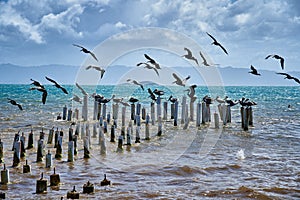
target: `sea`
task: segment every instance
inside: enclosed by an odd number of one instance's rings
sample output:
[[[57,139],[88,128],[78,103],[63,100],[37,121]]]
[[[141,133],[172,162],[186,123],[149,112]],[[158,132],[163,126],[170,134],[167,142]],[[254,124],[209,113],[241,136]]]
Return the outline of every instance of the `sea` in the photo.
[[[121,133],[121,113],[122,106],[120,103],[115,131],[116,137],[116,142],[110,142],[112,120],[108,126],[108,131],[105,135],[106,153],[101,155],[98,132],[101,123],[97,120],[93,120],[94,101],[92,97],[88,97],[88,122],[83,122],[81,118],[82,104],[71,100],[74,93],[82,98],[82,94],[75,85],[63,85],[70,94],[64,94],[60,89],[50,85],[45,85],[48,92],[46,104],[42,104],[41,98],[42,94],[36,90],[29,90],[33,85],[11,85],[1,84],[0,89],[0,138],[3,144],[3,161],[0,165],[0,170],[4,172],[4,163],[9,173],[9,184],[0,184],[0,192],[5,193],[7,199],[67,199],[67,193],[75,189],[79,194],[81,199],[264,199],[300,199],[300,86],[230,86],[209,88],[205,86],[197,86],[195,95],[194,116],[187,122],[181,122],[183,97],[187,97],[187,106],[190,102],[185,90],[189,87],[173,86],[146,85],[144,90],[135,85],[114,85],[82,86],[89,95],[96,93],[110,99],[112,95],[127,102],[130,97],[138,98],[142,108],[149,114],[151,101],[147,88],[163,90],[162,104],[171,96],[178,99],[179,107],[178,124],[174,127],[174,121],[170,116],[170,101],[168,104],[167,119],[162,119],[162,134],[158,136],[158,122],[156,117],[154,124],[150,123],[150,140],[145,140],[145,123],[144,119],[139,127],[140,143],[135,143],[138,128],[130,118],[130,107],[126,107],[126,130],[129,123],[132,123],[131,145],[125,145],[125,139],[121,149],[117,150],[119,137]],[[220,127],[216,129],[213,114],[218,112],[216,101],[210,105],[212,117],[211,121],[196,127],[196,104],[201,102],[205,94],[214,98],[227,96],[234,101],[244,97],[258,104],[252,107],[253,113],[253,125],[246,131],[242,130],[241,122],[240,105],[231,107],[232,121],[224,126],[220,118]],[[74,158],[74,162],[68,162],[68,133],[70,126],[74,129],[76,124],[89,127],[90,133],[90,158],[84,158],[83,141],[79,133],[78,146],[78,153]],[[13,141],[16,133],[24,133],[26,147],[28,142],[28,135],[32,129],[34,136],[34,148],[26,150],[26,156],[22,158],[18,166],[12,168],[13,160]],[[52,128],[64,131],[63,141],[62,158],[57,160],[54,156],[56,151],[53,144],[47,144],[47,139]],[[52,155],[52,165],[49,169],[45,167],[45,156],[42,162],[37,162],[37,142],[41,132],[45,132],[44,155],[49,151]],[[79,111],[79,119],[65,120],[57,120],[57,116],[62,113],[64,106],[74,111],[77,107]],[[41,179],[42,172],[43,179],[47,180],[47,191],[41,194],[36,194],[37,181]],[[60,186],[50,186],[50,177],[54,172],[54,167],[60,178]],[[83,187],[88,181],[94,185],[94,194],[83,194]],[[22,111],[8,102],[8,98],[15,100],[24,107]],[[101,186],[101,182],[104,178],[104,173],[111,182],[110,186]],[[22,173],[26,160],[31,167],[31,173]],[[112,100],[107,105],[107,113],[112,113]],[[94,135],[93,126],[97,127]],[[188,111],[193,110],[188,106]]]

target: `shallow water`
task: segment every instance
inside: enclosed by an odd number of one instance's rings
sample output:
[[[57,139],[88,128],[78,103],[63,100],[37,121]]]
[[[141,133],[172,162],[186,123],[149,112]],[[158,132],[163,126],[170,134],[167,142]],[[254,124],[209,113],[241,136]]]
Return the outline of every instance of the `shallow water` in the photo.
[[[79,138],[78,153],[74,162],[68,162],[67,151],[68,130],[70,122],[54,120],[58,113],[62,111],[64,105],[81,110],[80,105],[67,100],[72,97],[72,92],[81,95],[74,86],[65,86],[71,94],[65,95],[54,87],[46,86],[49,94],[46,105],[41,104],[41,94],[37,91],[28,91],[29,85],[0,85],[1,92],[0,115],[1,138],[4,145],[4,160],[10,174],[10,184],[1,186],[1,191],[6,193],[7,199],[58,199],[63,196],[75,186],[80,195],[81,199],[217,199],[295,199],[300,198],[300,155],[300,87],[225,87],[226,95],[233,99],[238,99],[244,96],[258,103],[253,109],[254,115],[254,126],[248,131],[242,131],[240,120],[239,106],[232,107],[232,123],[216,131],[213,123],[197,128],[194,121],[190,123],[188,130],[183,130],[183,125],[178,122],[178,127],[173,127],[173,120],[163,121],[163,136],[157,137],[157,126],[151,126],[151,137],[150,141],[141,140],[141,144],[135,144],[135,125],[132,137],[132,147],[123,145],[123,153],[116,152],[117,143],[110,143],[110,131],[105,135],[107,151],[106,155],[101,155],[97,137],[91,139],[90,159],[83,159],[83,142]],[[45,168],[45,156],[43,162],[36,163],[36,149],[38,137],[43,126],[47,142],[48,130],[53,127],[64,130],[63,158],[59,160],[54,158],[55,150],[52,145],[45,145],[45,152],[51,151],[53,159],[53,168],[49,169]],[[112,94],[127,99],[131,96],[137,97],[141,103],[148,111],[150,102],[147,93],[135,87],[127,86],[118,87],[110,86],[103,86],[96,88],[88,85],[84,88],[90,93],[95,91],[109,98]],[[32,126],[35,138],[35,148],[26,151],[26,156],[18,167],[11,168],[13,157],[12,145],[14,134],[21,130],[26,136],[25,147],[27,143],[27,137]],[[54,166],[62,181],[59,187],[48,187],[46,194],[35,194],[36,182],[42,172],[49,185],[49,177],[53,172]],[[184,95],[182,88],[176,87],[163,88],[168,98],[171,94],[179,99]],[[82,194],[82,187],[88,180],[95,185],[95,194]],[[24,111],[20,112],[17,108],[7,103],[6,97],[15,99],[22,104]],[[22,174],[22,168],[26,158],[31,166],[31,174]],[[201,97],[210,93],[206,87],[198,87],[196,91],[197,96]],[[103,179],[104,173],[111,182],[111,186],[101,187],[100,183]],[[92,119],[93,102],[90,98],[89,115]],[[242,149],[244,153],[245,159],[240,159],[237,154]],[[145,128],[142,122],[141,131],[141,138],[145,137],[144,132]],[[217,109],[214,103],[211,107],[213,113]],[[120,124],[116,130],[117,137],[120,133]],[[293,108],[286,108],[289,103]],[[126,112],[129,116],[129,107]],[[90,130],[92,135],[92,124]]]

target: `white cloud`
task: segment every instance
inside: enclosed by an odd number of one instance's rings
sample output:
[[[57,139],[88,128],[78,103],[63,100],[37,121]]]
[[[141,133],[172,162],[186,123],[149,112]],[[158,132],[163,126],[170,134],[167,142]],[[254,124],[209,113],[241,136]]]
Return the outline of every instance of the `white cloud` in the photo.
[[[127,25],[119,21],[120,22],[118,22],[115,24],[116,28],[123,28],[127,27]]]

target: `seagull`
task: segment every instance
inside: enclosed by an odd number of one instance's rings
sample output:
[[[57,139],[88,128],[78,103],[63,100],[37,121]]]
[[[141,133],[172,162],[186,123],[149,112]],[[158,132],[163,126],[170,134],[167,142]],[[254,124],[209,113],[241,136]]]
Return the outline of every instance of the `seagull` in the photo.
[[[75,84],[80,91],[81,91],[83,95],[88,95],[88,93],[77,83]]]
[[[154,101],[156,101],[156,96],[155,95],[149,87],[148,90],[149,95],[150,93],[149,97]]]
[[[115,95],[113,95],[112,98],[113,102],[117,103],[117,104],[123,101],[123,98],[115,98]]]
[[[251,71],[247,73],[252,73],[254,75],[259,75],[260,77],[261,73],[260,75],[252,64],[250,68],[252,71]]]
[[[206,32],[208,36],[212,39],[213,39],[213,43],[211,44],[221,47],[222,50],[227,54],[228,54],[226,50],[213,36],[207,32]]]
[[[39,87],[33,87],[28,90],[37,90],[43,93],[42,96],[42,103],[45,104],[46,102],[47,94],[47,90],[45,88]]]
[[[102,79],[105,72],[105,69],[102,68],[97,66],[89,65],[90,66],[86,67],[86,70],[92,69],[91,68],[96,70],[100,72],[101,72],[101,79]]]
[[[22,106],[14,100],[9,98],[8,99],[9,101],[7,102],[12,104],[13,105],[19,106],[17,107],[21,110],[23,110]]]
[[[72,45],[80,48],[82,49],[79,51],[83,51],[82,52],[90,54],[97,62],[98,60],[94,53],[88,50],[82,46],[75,44]]]
[[[82,104],[82,99],[76,95],[74,93],[73,96],[71,99],[72,100],[81,104]]]
[[[160,65],[153,59],[149,56],[146,54],[144,54],[145,58],[148,60],[147,63],[149,62],[154,65],[156,69],[161,69]]]
[[[179,76],[177,74],[173,73],[172,74],[173,76],[176,80],[173,82],[171,83],[174,83],[180,86],[186,87],[185,86],[186,82],[189,78],[190,80],[190,75],[183,79],[179,78]]]
[[[267,59],[271,57],[276,59],[280,60],[280,64],[283,71],[284,67],[284,58],[276,54],[272,55],[269,55],[264,58]]]
[[[139,101],[139,100],[133,97],[131,97],[128,101],[131,103],[135,103]]]
[[[49,78],[46,76],[45,77],[46,79],[51,82],[55,84],[56,87],[61,89],[65,94],[68,94],[67,90],[60,85],[55,81],[54,80]]]
[[[155,94],[159,96],[160,96],[164,95],[164,91],[156,89],[152,92]]]
[[[137,66],[143,65],[144,64],[145,65],[144,68],[151,69],[153,69],[159,77],[159,73],[157,69],[158,68],[153,67],[147,63],[140,62],[142,63],[138,63]]]
[[[105,97],[98,99],[99,104],[100,103],[104,103],[105,104],[111,101],[114,97],[114,94],[110,99],[104,98]]]
[[[189,87],[190,88],[184,91],[188,91],[188,96],[191,98],[193,98],[195,94],[195,88],[198,87],[194,84],[195,85],[192,85]]]
[[[300,84],[300,80],[297,78],[290,75],[286,73],[275,73],[278,74],[287,76],[283,79],[288,79],[293,80],[298,83]]]
[[[30,83],[37,87],[45,88],[44,87],[44,86],[37,81],[36,81],[32,79],[29,79],[34,82],[32,83]]]
[[[189,59],[195,61],[197,65],[199,65],[198,62],[198,61],[192,54],[191,50],[185,47],[184,50],[187,51],[187,54],[182,56],[182,57],[186,57],[184,58]]]
[[[142,84],[135,80],[131,79],[127,79],[127,82],[130,82],[141,87],[142,89],[143,91],[144,89],[144,88]]]
[[[221,104],[225,103],[226,102],[223,98],[222,100],[218,95],[215,100],[216,101]]]
[[[202,59],[203,59],[203,63],[202,61],[203,65],[208,66],[212,66],[208,64],[206,59],[202,53],[201,51],[199,52]]]
[[[227,104],[231,107],[236,105],[240,102],[236,100],[234,101],[230,99],[229,100],[227,95],[224,99],[226,103]]]
[[[173,103],[177,102],[178,101],[176,97],[175,99],[172,95],[168,98],[168,102],[169,101]]]

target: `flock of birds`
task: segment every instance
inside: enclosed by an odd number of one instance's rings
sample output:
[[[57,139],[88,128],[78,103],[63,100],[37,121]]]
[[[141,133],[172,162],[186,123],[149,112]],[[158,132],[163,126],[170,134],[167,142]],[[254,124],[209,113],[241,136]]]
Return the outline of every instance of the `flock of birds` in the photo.
[[[153,58],[146,54],[143,54],[147,61],[140,62],[135,66],[142,66],[146,69],[153,70],[159,77],[159,70],[161,70],[160,64]],[[37,81],[31,79],[32,83],[35,87],[32,87],[28,90],[36,90],[42,93],[42,103],[45,104],[48,93],[45,87]],[[115,95],[108,99],[100,95],[95,95],[94,93],[93,97],[101,103],[107,103],[111,100],[117,103],[121,103],[126,106],[129,103],[123,102],[123,98],[119,99],[115,99]],[[176,73],[172,73],[173,78],[176,79],[171,83],[181,86],[185,87],[187,82],[191,77],[190,75],[184,78],[180,78]],[[228,101],[226,96],[222,101],[218,96],[215,100],[219,102],[223,101],[231,105],[235,105],[239,102],[242,106],[246,105],[250,106],[255,104],[254,102],[246,101],[243,98],[236,103]],[[198,60],[193,54],[191,50],[185,47],[184,46],[184,50],[188,53],[181,56],[194,62],[199,66]],[[210,44],[220,47],[223,52],[228,56],[228,52],[222,44],[214,37],[210,34],[206,32],[206,34],[214,41]],[[191,85],[186,91],[192,102],[196,101],[195,91],[196,85]],[[100,72],[100,78],[102,79],[105,73],[105,69],[99,66],[90,65],[85,68],[87,70],[95,70]],[[157,89],[153,91],[149,88],[148,90],[149,96],[155,102],[157,98],[156,95],[161,96],[165,92],[157,90]],[[83,53],[90,54],[98,63],[98,59],[95,54],[91,51],[82,46],[77,44],[73,44],[73,46],[80,48]],[[281,69],[284,70],[284,58],[276,54],[272,54],[265,57],[265,59],[273,58],[279,60],[280,62]],[[44,77],[49,81],[54,84],[55,87],[62,90],[63,93],[68,94],[67,90],[59,84],[54,80],[48,77]],[[202,60],[203,60],[202,64],[205,66],[213,66],[218,64],[210,64],[207,60],[201,50],[199,53]],[[275,74],[284,75],[286,80],[287,79],[293,80],[300,84],[300,80],[286,73],[281,72]],[[143,91],[145,86],[136,80],[129,78],[126,82],[139,86]],[[8,98],[8,102],[16,106],[21,110],[23,110],[22,106],[12,99]],[[249,73],[259,76],[261,75],[253,65],[250,66],[251,71]],[[71,100],[82,103],[82,99],[74,94]],[[213,99],[207,96],[203,97],[203,101],[207,103],[212,102]],[[81,91],[83,95],[88,95],[86,91],[80,86],[76,83],[77,88]],[[129,102],[134,103],[139,101],[133,97],[129,98]],[[172,102],[177,101],[177,99],[170,96],[168,100]]]

